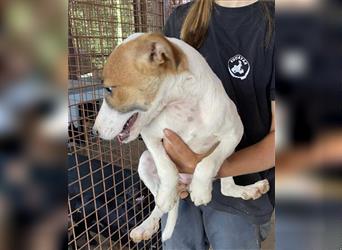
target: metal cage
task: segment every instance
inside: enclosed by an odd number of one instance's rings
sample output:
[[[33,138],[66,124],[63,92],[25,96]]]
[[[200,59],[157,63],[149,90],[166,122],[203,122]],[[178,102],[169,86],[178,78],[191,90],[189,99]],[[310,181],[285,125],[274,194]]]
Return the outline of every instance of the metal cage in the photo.
[[[115,141],[104,141],[91,135],[91,129],[102,101],[103,91],[101,84],[101,72],[106,59],[115,47],[131,34],[137,32],[161,31],[167,17],[175,6],[188,1],[174,0],[69,0],[68,19],[69,78],[68,95],[69,114],[68,165],[68,249],[161,249],[161,239],[160,232],[154,235],[151,240],[136,244],[129,240],[129,233],[131,229],[138,225],[150,214],[154,205],[153,197],[148,190],[140,180],[136,171],[140,155],[146,149],[143,141],[138,139],[127,145],[121,145]]]

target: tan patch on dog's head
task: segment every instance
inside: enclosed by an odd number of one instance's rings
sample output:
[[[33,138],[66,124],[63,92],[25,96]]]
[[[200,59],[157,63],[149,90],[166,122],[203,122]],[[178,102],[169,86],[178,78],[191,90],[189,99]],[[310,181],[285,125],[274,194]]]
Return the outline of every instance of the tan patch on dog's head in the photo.
[[[106,96],[107,103],[115,109],[121,112],[127,112],[136,109],[147,110],[149,105],[154,99],[164,78],[169,74],[176,74],[187,70],[187,61],[185,56],[181,50],[165,38],[162,34],[150,33],[144,34],[135,39],[129,41],[122,44],[115,49],[109,57],[103,71],[104,83],[105,87],[112,87],[112,92]]]

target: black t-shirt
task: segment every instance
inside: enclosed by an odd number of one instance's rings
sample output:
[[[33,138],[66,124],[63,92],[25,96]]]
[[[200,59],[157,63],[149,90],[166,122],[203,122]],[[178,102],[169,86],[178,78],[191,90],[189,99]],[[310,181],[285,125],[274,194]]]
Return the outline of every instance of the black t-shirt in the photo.
[[[244,135],[236,150],[250,146],[260,141],[269,133],[272,119],[271,102],[275,97],[274,36],[274,30],[269,30],[262,3],[257,2],[248,6],[236,8],[227,8],[214,4],[213,10],[206,38],[199,51],[222,82],[227,93],[236,105],[244,126]],[[217,209],[244,215],[254,223],[260,224],[268,221],[273,211],[274,201],[274,168],[259,173],[234,177],[236,184],[247,185],[262,179],[267,178],[270,182],[271,189],[268,194],[254,201],[245,201],[239,198],[226,197],[221,194],[219,180],[214,182],[213,198],[209,205]],[[168,20],[164,29],[165,36],[180,38],[180,31],[185,17],[192,3],[188,3],[177,7]],[[274,3],[267,3],[267,7],[272,15],[274,14]],[[267,37],[268,33],[273,35],[267,44]]]

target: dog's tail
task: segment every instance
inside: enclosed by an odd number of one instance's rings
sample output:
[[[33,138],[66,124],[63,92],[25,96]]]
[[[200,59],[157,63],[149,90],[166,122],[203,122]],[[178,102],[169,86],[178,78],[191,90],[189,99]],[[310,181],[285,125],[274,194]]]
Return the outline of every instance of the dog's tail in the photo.
[[[174,207],[169,211],[167,219],[166,225],[162,233],[162,240],[163,242],[171,238],[173,232],[175,227],[178,215],[179,199],[179,197]]]

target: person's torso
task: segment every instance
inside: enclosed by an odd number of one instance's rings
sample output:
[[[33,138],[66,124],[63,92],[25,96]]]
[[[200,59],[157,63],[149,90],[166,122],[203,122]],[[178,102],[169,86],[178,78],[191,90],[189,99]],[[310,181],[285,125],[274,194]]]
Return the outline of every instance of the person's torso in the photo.
[[[258,2],[248,6],[239,8],[226,8],[215,4],[213,10],[206,38],[199,50],[215,73],[220,79],[227,93],[236,105],[244,127],[244,135],[237,149],[241,149],[257,143],[269,133],[272,118],[271,107],[271,91],[274,74],[273,56],[274,50],[274,38],[268,45],[266,40],[268,29],[261,4]],[[219,182],[215,182],[214,187],[212,204],[219,209],[226,210],[226,205],[236,210],[246,213],[262,215],[273,209],[266,195],[255,201],[241,201],[235,198],[225,197],[220,193]],[[166,26],[165,35],[179,38],[183,21],[192,3],[178,7]],[[274,183],[274,169],[260,173],[234,177],[237,184],[246,185],[267,177]],[[274,191],[274,184],[270,183],[272,188]]]

